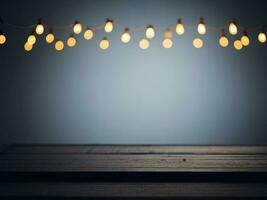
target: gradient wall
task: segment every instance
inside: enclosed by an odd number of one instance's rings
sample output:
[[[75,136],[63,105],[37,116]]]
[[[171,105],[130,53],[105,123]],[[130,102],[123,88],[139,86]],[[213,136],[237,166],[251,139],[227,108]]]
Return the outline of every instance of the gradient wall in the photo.
[[[253,35],[251,47],[238,52],[231,46],[226,49],[220,48],[217,43],[219,34],[209,31],[204,37],[204,47],[200,50],[192,48],[192,39],[197,36],[197,32],[187,30],[183,37],[174,37],[174,45],[172,49],[163,49],[161,43],[163,36],[162,31],[157,31],[149,49],[144,51],[138,47],[138,41],[145,36],[143,32],[133,33],[132,41],[126,45],[120,42],[121,29],[108,34],[98,31],[92,41],[85,41],[82,36],[78,36],[78,44],[72,49],[67,48],[62,52],[56,52],[53,47],[45,44],[44,37],[40,38],[31,53],[24,53],[23,45],[30,30],[5,28],[8,35],[8,42],[4,47],[0,47],[0,121],[0,143],[111,143],[122,144],[126,143],[177,144],[267,144],[267,96],[266,92],[267,82],[267,44],[259,45],[256,41],[256,34]],[[202,16],[207,24],[213,26],[223,26],[234,18],[244,26],[254,27],[267,23],[266,5],[262,5],[264,1],[248,1],[182,0],[112,0],[50,1],[1,1],[0,15],[9,22],[22,25],[33,24],[40,16],[47,24],[63,25],[72,23],[75,19],[87,25],[101,24],[108,18],[130,27],[138,27],[150,24],[163,27],[174,24],[180,16],[185,24],[195,25]],[[110,47],[106,52],[98,49],[98,41],[106,35],[110,41]],[[60,31],[55,34],[65,40],[71,31]]]

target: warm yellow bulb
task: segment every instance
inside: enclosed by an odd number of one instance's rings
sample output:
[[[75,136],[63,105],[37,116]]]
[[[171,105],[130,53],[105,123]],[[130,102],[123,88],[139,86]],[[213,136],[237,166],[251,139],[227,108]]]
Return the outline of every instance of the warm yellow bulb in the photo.
[[[139,47],[142,49],[147,49],[149,46],[149,41],[146,39],[142,39],[139,43]]]
[[[152,39],[155,35],[155,31],[153,27],[152,26],[148,26],[146,30],[146,36],[148,39]]]
[[[165,38],[162,43],[163,47],[166,48],[171,48],[173,45],[173,43],[171,39],[169,38]]]
[[[99,46],[101,49],[105,50],[109,48],[109,41],[105,38],[101,40]]]
[[[234,48],[237,50],[241,50],[243,47],[243,45],[241,41],[240,40],[236,40],[234,43]]]
[[[6,36],[4,34],[0,34],[0,45],[3,45],[6,41]]]
[[[27,42],[24,44],[24,50],[28,52],[32,50],[33,46],[34,45],[32,45]]]
[[[248,46],[250,44],[250,40],[248,36],[247,35],[243,35],[241,38],[242,45],[244,46]]]
[[[181,23],[177,23],[176,26],[176,33],[179,35],[183,35],[185,31],[184,25]]]
[[[55,37],[52,33],[48,33],[50,34],[47,34],[46,38],[46,42],[49,44],[50,44],[54,41]]]
[[[105,32],[109,33],[113,31],[113,22],[111,20],[107,20],[109,21],[106,21],[104,28]]]
[[[67,45],[70,47],[74,47],[76,44],[76,39],[72,36],[70,36],[67,41]]]
[[[30,34],[27,40],[27,43],[31,44],[29,45],[34,45],[36,43],[36,39],[35,35],[31,34],[31,36]]]
[[[131,35],[130,35],[129,31],[125,31],[122,35],[121,37],[121,41],[124,43],[128,43],[131,39]]]
[[[197,29],[199,34],[204,35],[206,32],[206,27],[204,23],[199,23]]]
[[[258,34],[258,38],[259,42],[264,43],[266,42],[266,34],[262,32]]]
[[[39,35],[43,34],[44,30],[44,28],[43,24],[38,24],[36,27],[36,33]]]
[[[93,31],[89,28],[88,27],[84,33],[84,38],[87,40],[89,40],[93,38]]]
[[[82,24],[78,22],[76,22],[73,27],[73,32],[76,34],[80,34],[82,30]]]
[[[238,29],[237,25],[233,22],[229,24],[229,33],[232,35],[236,35],[238,33]]]
[[[227,47],[229,45],[229,41],[227,37],[223,36],[221,36],[219,40],[219,43],[221,47]]]
[[[60,41],[60,40],[56,42],[55,45],[55,49],[58,51],[60,51],[64,49],[64,45],[63,41]]]
[[[196,48],[202,48],[203,44],[203,41],[199,38],[195,38],[193,41],[193,46]]]

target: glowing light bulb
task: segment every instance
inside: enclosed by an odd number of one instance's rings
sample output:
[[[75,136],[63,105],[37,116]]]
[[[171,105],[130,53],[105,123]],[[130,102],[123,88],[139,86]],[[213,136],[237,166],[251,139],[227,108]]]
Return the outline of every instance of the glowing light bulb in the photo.
[[[39,35],[43,34],[44,30],[44,25],[40,23],[38,24],[37,25],[35,30],[38,35]]]
[[[266,34],[263,32],[262,32],[258,34],[258,39],[260,43],[265,43],[266,41]]]
[[[89,40],[93,38],[93,31],[89,28],[88,27],[84,33],[84,38],[87,40]]]
[[[219,40],[219,43],[221,47],[227,47],[229,45],[229,41],[227,37],[223,35],[222,35]]]
[[[180,19],[179,19],[176,25],[176,33],[179,35],[183,35],[185,31],[184,25],[182,23]]]
[[[54,41],[55,37],[53,34],[54,33],[51,33],[47,34],[46,38],[46,42],[49,44],[50,44]]]
[[[58,51],[62,51],[64,49],[64,45],[63,41],[60,40],[56,42],[55,45],[55,49]]]
[[[121,41],[124,43],[127,43],[131,40],[131,36],[129,32],[129,29],[125,29],[125,30],[121,37]]]
[[[244,46],[248,46],[250,44],[250,40],[246,33],[244,33],[244,34],[241,38],[242,45]]]
[[[145,49],[149,48],[150,44],[148,39],[142,39],[141,41],[140,39],[139,46],[141,49]]]
[[[24,44],[24,50],[28,52],[32,50],[33,46],[34,45],[32,45],[27,42]]]
[[[0,34],[0,45],[3,45],[6,41],[6,36],[4,34]]]
[[[36,43],[36,39],[35,35],[32,34],[28,36],[27,43],[31,44],[29,45],[34,45]]]
[[[147,26],[146,31],[146,36],[149,40],[150,39],[154,38],[155,34],[155,32],[153,26]]]
[[[229,25],[229,33],[232,35],[236,35],[238,32],[238,28],[235,22],[231,22]]]
[[[195,38],[193,41],[193,45],[194,47],[200,49],[198,48],[202,48],[203,44],[203,41],[199,38]]]
[[[241,41],[240,40],[236,40],[234,43],[234,48],[237,50],[241,50],[243,47],[243,45]]]
[[[206,34],[206,26],[205,26],[203,18],[202,19],[201,17],[200,22],[197,27],[198,33],[202,35]]]
[[[173,45],[173,43],[171,39],[169,38],[165,38],[162,43],[163,47],[169,49],[167,48],[171,48]]]
[[[164,33],[164,37],[167,38],[172,38],[173,34],[170,28],[167,28],[165,32]]]
[[[103,50],[105,50],[109,48],[109,40],[108,42],[107,38],[103,38],[100,42],[99,47]]]
[[[107,20],[104,27],[105,32],[109,33],[113,31],[113,21],[111,20]]]
[[[82,24],[78,22],[75,22],[74,26],[73,27],[73,32],[76,34],[80,34],[82,30]]]
[[[76,39],[72,36],[70,36],[67,40],[67,45],[70,47],[74,47],[76,44]]]

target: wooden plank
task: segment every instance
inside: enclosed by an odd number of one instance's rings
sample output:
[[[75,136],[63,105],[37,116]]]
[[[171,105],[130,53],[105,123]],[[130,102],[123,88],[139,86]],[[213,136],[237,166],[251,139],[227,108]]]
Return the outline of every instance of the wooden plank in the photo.
[[[19,154],[72,154],[76,153],[83,154],[267,154],[267,146],[232,145],[225,146],[213,145],[205,145],[201,146],[197,145],[181,145],[183,146],[175,145],[13,145],[8,153]]]
[[[245,171],[249,172],[258,171],[267,172],[267,155],[202,155],[192,154],[194,155],[187,154],[183,155],[147,154],[140,155],[110,154],[105,155],[101,154],[70,154],[66,155],[50,154],[45,155],[43,154],[11,155],[9,154],[0,156],[0,172],[17,171],[21,172],[25,171],[30,172],[59,172],[92,172],[96,171],[107,172],[118,172],[122,171],[127,172],[142,171],[146,172],[151,171],[175,171],[179,172],[184,171],[202,171],[204,172],[208,171],[212,172]]]
[[[133,197],[137,198],[152,197],[162,197],[166,198],[177,197],[214,197],[218,198],[222,197],[233,198],[248,198],[267,197],[267,184],[239,183],[164,183],[93,183],[84,183],[44,182],[45,183],[36,182],[32,183],[0,183],[0,197],[105,197],[109,198],[116,197]]]

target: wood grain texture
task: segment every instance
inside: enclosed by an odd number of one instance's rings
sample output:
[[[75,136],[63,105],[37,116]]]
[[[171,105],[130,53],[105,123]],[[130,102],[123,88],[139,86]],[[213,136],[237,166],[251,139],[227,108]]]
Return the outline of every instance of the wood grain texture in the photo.
[[[47,182],[43,183],[35,182],[33,183],[12,183],[0,184],[0,196],[17,197],[15,196],[24,197],[106,197],[110,198],[115,197],[122,197],[129,198],[133,197],[137,198],[152,197],[162,197],[166,198],[173,197],[214,197],[218,198],[222,197],[229,198],[248,198],[267,197],[267,184],[241,184],[209,183],[65,183],[63,182],[59,183]]]
[[[136,145],[104,145],[100,146],[96,145],[13,145],[0,156],[0,172],[25,172],[97,172],[95,171],[105,172],[189,172],[267,172],[267,146],[186,146]]]

